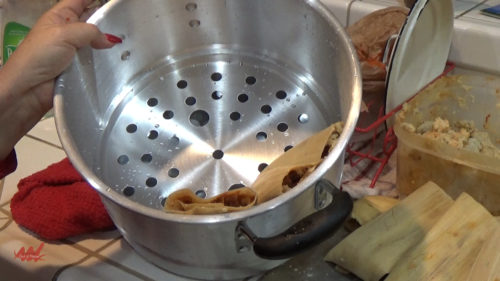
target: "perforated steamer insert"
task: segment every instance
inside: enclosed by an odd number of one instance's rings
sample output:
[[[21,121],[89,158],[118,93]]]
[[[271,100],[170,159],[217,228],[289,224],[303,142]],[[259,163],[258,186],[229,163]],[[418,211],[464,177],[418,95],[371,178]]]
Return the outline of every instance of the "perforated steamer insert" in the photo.
[[[219,54],[205,55],[176,61],[176,69],[167,64],[158,66],[127,87],[126,97],[117,108],[103,138],[100,155],[100,161],[104,180],[113,183],[112,188],[139,203],[161,209],[167,196],[174,191],[183,188],[189,188],[202,198],[214,196],[230,189],[251,185],[260,172],[274,159],[314,132],[321,130],[329,125],[325,117],[333,114],[316,96],[306,82],[286,69],[262,58],[233,54],[228,50],[218,50]],[[128,60],[134,55],[131,51],[123,59]]]
[[[336,192],[326,181],[336,184],[340,182],[344,151],[358,118],[361,100],[361,77],[354,50],[344,29],[319,0],[206,0],[202,1],[164,0],[111,0],[88,20],[103,31],[122,36],[124,42],[106,50],[80,49],[73,63],[58,80],[55,91],[54,108],[57,129],[63,146],[74,166],[98,192],[110,216],[122,235],[134,249],[149,261],[171,272],[194,279],[233,280],[254,276],[275,267],[297,253],[328,237],[343,221],[353,207],[347,193]],[[273,199],[243,211],[212,215],[184,215],[164,212],[162,204],[171,193],[187,187],[201,197],[211,197],[233,188],[251,185],[263,169],[280,155],[306,138],[338,121],[346,123],[337,144],[316,170],[291,190]],[[300,235],[282,234],[283,230],[291,228],[296,224],[319,226]],[[246,230],[263,239],[250,241],[241,233],[243,223]],[[273,247],[266,245],[266,238],[287,236]],[[313,215],[320,223],[298,222]]]

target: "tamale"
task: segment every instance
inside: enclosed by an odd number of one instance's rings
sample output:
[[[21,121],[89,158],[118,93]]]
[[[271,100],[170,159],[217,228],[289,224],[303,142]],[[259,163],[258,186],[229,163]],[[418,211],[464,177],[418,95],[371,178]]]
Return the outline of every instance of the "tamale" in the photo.
[[[430,182],[420,188],[389,210],[370,221],[356,230],[339,243],[326,255],[325,260],[332,262],[348,270],[364,280],[378,281],[385,275],[391,272],[392,268],[404,255],[410,249],[424,239],[425,235],[454,202],[437,184]]]

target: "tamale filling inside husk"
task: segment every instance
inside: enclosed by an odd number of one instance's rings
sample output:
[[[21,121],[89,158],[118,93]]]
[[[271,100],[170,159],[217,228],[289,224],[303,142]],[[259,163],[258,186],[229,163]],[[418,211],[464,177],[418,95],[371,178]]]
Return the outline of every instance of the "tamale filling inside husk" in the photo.
[[[167,199],[164,209],[168,212],[191,214],[212,214],[232,212],[247,209],[253,206],[270,200],[284,193],[298,185],[303,179],[310,175],[335,146],[338,138],[342,132],[343,126],[343,122],[338,122],[303,141],[274,160],[270,165],[266,167],[251,186],[228,191],[211,198],[205,199],[199,198],[194,192],[189,189],[182,189],[171,194]]]

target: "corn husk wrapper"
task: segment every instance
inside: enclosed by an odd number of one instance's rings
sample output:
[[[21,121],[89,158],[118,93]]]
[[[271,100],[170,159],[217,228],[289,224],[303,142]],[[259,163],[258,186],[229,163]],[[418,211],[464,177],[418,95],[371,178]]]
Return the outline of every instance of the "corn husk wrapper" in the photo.
[[[276,197],[282,194],[295,186],[318,166],[336,144],[337,140],[343,129],[343,123],[337,122],[325,129],[303,141],[276,159],[267,167],[261,173],[251,187],[257,192],[257,203],[260,204]]]
[[[370,221],[353,232],[338,244],[326,255],[325,260],[336,264],[353,273],[364,280],[377,281],[392,270],[394,266],[404,255],[410,249],[424,239],[425,235],[439,219],[453,204],[453,200],[436,184],[430,182],[420,188],[389,210]]]
[[[413,249],[397,263],[385,281],[396,281],[403,280],[407,281],[434,280],[464,281],[468,280],[481,281],[489,280],[476,277],[469,278],[472,269],[476,263],[485,243],[495,232],[498,228],[498,224],[495,218],[485,208],[466,193],[462,193],[451,207],[428,232],[424,239]],[[484,249],[487,255],[486,260],[497,262],[498,252],[490,253],[490,249]],[[492,244],[499,241],[492,241]]]
[[[202,199],[189,189],[181,189],[171,194],[167,199],[165,205],[165,209],[170,212],[186,214],[208,214],[225,213],[244,210],[254,206],[256,202],[256,195],[255,191],[247,187],[245,187],[226,192],[208,199]]]
[[[500,222],[499,222],[495,232],[484,244],[477,258],[474,262],[474,264],[468,277],[467,281],[475,281],[479,280],[488,281],[496,281],[500,280]]]
[[[257,194],[257,204],[260,204],[276,197],[286,192],[295,186],[305,177],[313,171],[317,165],[317,162],[302,166],[283,166],[268,170],[267,173],[263,174],[257,178],[252,188]],[[285,181],[289,184],[283,182]]]
[[[238,211],[246,209],[274,198],[286,192],[298,184],[301,180],[314,171],[314,170],[328,154],[335,145],[343,129],[343,122],[338,122],[310,137],[286,152],[276,159],[268,166],[264,170],[257,178],[251,188],[244,188],[226,192],[212,198],[202,199],[197,196],[189,189],[182,189],[171,194],[167,199],[164,209],[169,212],[188,214],[217,214]],[[244,203],[237,206],[229,205],[223,202],[236,202]]]
[[[261,175],[276,167],[285,166],[298,166],[298,167],[313,163],[319,163],[324,157],[325,149],[329,150],[335,146],[337,140],[343,129],[343,122],[338,122],[306,139],[274,160],[261,174]]]
[[[382,196],[367,196],[355,201],[351,215],[351,217],[357,221],[360,225],[364,225],[376,217],[394,207],[400,200],[390,197]]]

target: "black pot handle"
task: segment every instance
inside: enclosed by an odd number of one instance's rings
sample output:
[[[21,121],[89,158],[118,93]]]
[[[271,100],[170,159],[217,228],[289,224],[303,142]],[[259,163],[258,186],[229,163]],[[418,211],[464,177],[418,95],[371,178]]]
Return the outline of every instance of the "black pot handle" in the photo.
[[[262,258],[275,260],[288,258],[297,254],[302,251],[307,249],[320,243],[329,237],[340,227],[351,212],[353,207],[353,201],[347,192],[343,192],[339,190],[331,183],[323,179],[318,184],[322,188],[326,189],[332,196],[332,202],[326,207],[306,217],[282,233],[273,237],[263,238],[253,237],[252,241],[255,254]]]

